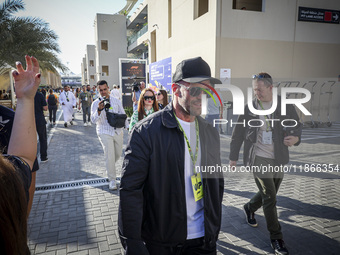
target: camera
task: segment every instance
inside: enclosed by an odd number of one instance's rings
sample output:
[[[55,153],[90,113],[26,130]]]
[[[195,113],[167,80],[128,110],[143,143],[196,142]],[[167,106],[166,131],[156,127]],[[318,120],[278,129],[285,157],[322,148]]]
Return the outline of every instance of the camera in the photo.
[[[139,91],[140,85],[140,83],[138,82],[134,82],[132,86],[132,91],[136,91],[135,92]]]
[[[109,109],[111,107],[110,102],[110,98],[103,97],[103,101],[104,107],[105,109]]]

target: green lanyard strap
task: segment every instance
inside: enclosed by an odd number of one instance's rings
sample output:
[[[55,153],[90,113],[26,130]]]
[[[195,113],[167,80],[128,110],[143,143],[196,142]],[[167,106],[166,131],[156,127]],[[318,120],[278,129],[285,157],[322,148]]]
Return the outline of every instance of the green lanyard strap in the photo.
[[[272,126],[271,128],[270,124],[268,120],[269,119],[266,114],[265,116],[264,114],[264,116],[266,123],[266,130],[268,133],[269,129],[272,130]],[[263,111],[264,109],[261,101],[259,99],[259,103],[262,109]]]
[[[177,122],[179,126],[179,128],[183,134],[186,141],[189,152],[193,165],[193,169],[195,174],[196,174],[195,165],[197,160],[199,147],[199,128],[197,119],[195,119],[196,135],[196,148],[195,155],[193,155],[189,140],[182,127],[176,115],[177,114],[174,114],[176,118]]]

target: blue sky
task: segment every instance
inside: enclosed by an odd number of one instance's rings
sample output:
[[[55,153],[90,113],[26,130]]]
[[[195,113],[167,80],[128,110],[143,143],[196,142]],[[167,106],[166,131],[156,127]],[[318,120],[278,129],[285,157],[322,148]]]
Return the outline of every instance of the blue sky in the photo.
[[[95,44],[94,29],[93,25],[96,13],[114,14],[121,10],[126,4],[126,0],[24,0],[25,6],[25,11],[18,12],[17,16],[31,16],[41,18],[50,24],[50,28],[56,32],[59,37],[58,42],[60,47],[61,53],[59,57],[63,63],[69,67],[71,71],[77,74],[81,73],[81,61],[85,54],[85,49],[87,44]],[[140,1],[135,5],[135,9],[138,6],[141,1]]]

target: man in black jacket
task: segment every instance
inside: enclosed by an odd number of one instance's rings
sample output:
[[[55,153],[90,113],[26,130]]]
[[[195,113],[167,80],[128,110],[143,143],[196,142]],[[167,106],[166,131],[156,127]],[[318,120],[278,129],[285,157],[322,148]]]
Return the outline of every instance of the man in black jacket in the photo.
[[[216,79],[211,77],[210,68],[201,57],[183,60],[177,67],[173,77],[173,102],[163,109],[149,116],[136,124],[132,132],[125,154],[120,190],[119,229],[122,243],[128,255],[139,254],[163,255],[178,254],[216,254],[216,245],[221,223],[221,208],[224,185],[223,177],[220,173],[214,174],[203,172],[199,173],[198,169],[205,166],[221,165],[219,133],[213,127],[200,117],[201,111],[202,88],[207,89],[206,85],[221,83]]]
[[[301,128],[295,108],[291,105],[287,105],[286,110],[286,115],[282,115],[281,110],[281,98],[278,97],[276,110],[271,115],[256,115],[250,112],[248,104],[245,107],[245,114],[239,116],[237,123],[239,123],[234,130],[230,146],[230,166],[236,166],[242,144],[244,141],[244,152],[243,157],[245,166],[252,166],[254,177],[259,190],[248,203],[244,205],[244,211],[246,215],[246,220],[249,225],[253,227],[258,227],[254,214],[262,205],[266,219],[268,232],[270,232],[271,244],[276,254],[289,254],[282,238],[281,227],[278,220],[276,204],[276,195],[283,178],[282,165],[289,163],[289,156],[288,147],[300,144]],[[253,76],[253,89],[256,98],[253,101],[253,108],[259,110],[268,110],[272,108],[273,100],[273,84],[271,76],[266,73],[260,73]]]

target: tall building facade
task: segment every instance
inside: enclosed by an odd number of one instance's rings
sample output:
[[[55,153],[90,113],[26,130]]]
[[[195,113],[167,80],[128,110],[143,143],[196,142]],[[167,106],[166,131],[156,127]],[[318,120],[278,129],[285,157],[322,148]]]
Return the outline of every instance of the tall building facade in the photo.
[[[119,58],[127,58],[126,19],[125,15],[116,14],[112,15],[108,14],[96,14],[95,23],[94,21],[95,29],[95,52],[96,80],[106,80],[110,88],[112,88],[113,84],[119,84]]]
[[[340,102],[334,99],[340,96],[339,86],[330,86],[337,81],[340,74],[339,65],[340,45],[339,20],[340,1],[332,0],[319,1],[315,0],[294,0],[276,1],[254,0],[169,0],[165,1],[151,0],[145,0],[130,17],[127,23],[128,33],[128,54],[141,57],[146,57],[149,63],[172,57],[172,71],[180,61],[184,59],[199,56],[208,62],[215,77],[220,77],[222,70],[228,69],[230,73],[230,82],[241,88],[245,95],[247,89],[251,84],[251,76],[264,70],[272,75],[275,81],[282,86],[304,86],[313,92],[314,98],[313,110],[326,116],[330,107],[331,119],[340,121]],[[326,91],[333,93],[333,99],[329,107]],[[313,89],[313,81],[318,83]],[[310,16],[311,20],[302,19]],[[305,105],[311,108],[310,102]]]

